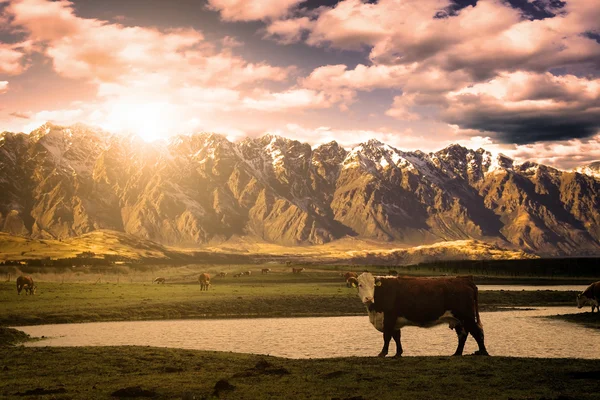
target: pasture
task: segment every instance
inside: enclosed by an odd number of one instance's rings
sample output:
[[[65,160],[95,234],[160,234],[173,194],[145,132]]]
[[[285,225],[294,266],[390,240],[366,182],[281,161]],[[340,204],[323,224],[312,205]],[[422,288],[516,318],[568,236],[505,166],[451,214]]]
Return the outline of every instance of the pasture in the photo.
[[[299,274],[294,274],[286,266],[270,266],[272,273],[260,274],[261,266],[233,265],[229,266],[194,266],[138,269],[122,268],[112,272],[92,270],[85,272],[62,272],[48,269],[43,273],[31,273],[39,289],[35,296],[16,295],[16,285],[14,281],[0,283],[0,325],[34,325],[38,324],[107,321],[209,318],[279,317],[365,315],[365,311],[354,289],[348,288],[337,270],[308,269]],[[574,305],[575,292],[565,291],[481,291],[479,302],[482,310],[492,310],[518,306]],[[199,273],[206,271],[211,273],[211,286],[209,291],[201,291],[197,280]],[[158,276],[166,277],[166,284],[152,284],[153,279]],[[234,273],[248,270],[253,271],[251,275],[234,278]],[[215,277],[219,271],[229,272],[225,277]]]

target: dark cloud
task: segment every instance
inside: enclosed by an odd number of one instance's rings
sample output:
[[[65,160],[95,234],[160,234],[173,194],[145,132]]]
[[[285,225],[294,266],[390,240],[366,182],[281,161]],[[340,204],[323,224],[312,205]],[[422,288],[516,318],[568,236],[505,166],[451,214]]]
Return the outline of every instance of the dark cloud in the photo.
[[[472,129],[484,132],[496,132],[495,138],[504,143],[525,144],[543,141],[553,141],[584,138],[591,137],[600,132],[600,112],[580,112],[567,114],[555,113],[545,113],[537,115],[523,115],[511,112],[500,112],[492,110],[474,110],[460,118],[453,117],[447,118],[448,122],[459,126],[464,129]]]

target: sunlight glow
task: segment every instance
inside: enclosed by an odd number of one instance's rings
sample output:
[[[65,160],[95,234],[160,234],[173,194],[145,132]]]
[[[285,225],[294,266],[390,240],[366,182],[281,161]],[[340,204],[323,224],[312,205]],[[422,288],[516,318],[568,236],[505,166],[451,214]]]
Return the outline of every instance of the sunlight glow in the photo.
[[[136,134],[145,141],[150,142],[158,139],[167,137],[176,121],[176,113],[173,106],[167,103],[161,102],[156,102],[152,103],[119,103],[112,106],[104,121],[100,124],[105,130],[116,132],[128,132]]]

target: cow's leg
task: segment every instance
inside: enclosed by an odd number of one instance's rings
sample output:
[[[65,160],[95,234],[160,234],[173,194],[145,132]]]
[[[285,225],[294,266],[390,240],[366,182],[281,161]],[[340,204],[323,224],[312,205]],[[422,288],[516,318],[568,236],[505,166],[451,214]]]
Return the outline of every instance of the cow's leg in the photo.
[[[461,356],[468,336],[468,333],[463,326],[463,325],[460,324],[455,326],[456,333],[458,338],[458,345],[454,354],[452,355],[457,356]]]
[[[465,325],[467,332],[471,334],[478,344],[479,350],[474,353],[474,355],[489,355],[485,347],[484,340],[484,333],[482,327],[478,324],[473,321]]]
[[[394,340],[396,344],[396,353],[394,357],[397,358],[401,357],[401,356],[403,352],[401,344],[401,336],[399,328],[398,330],[394,330],[392,337]]]
[[[390,341],[394,334],[395,330],[396,317],[390,313],[384,313],[383,334],[384,344],[382,349],[378,356],[379,357],[384,357],[388,354]]]

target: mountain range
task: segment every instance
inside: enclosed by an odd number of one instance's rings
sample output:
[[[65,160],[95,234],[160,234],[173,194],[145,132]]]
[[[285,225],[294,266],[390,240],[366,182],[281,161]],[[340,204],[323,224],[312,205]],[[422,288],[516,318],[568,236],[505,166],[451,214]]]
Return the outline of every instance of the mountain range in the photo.
[[[232,143],[221,135],[210,133],[174,136],[167,142],[146,143],[138,137],[112,134],[79,124],[67,127],[46,124],[28,134],[4,132],[0,134],[0,231],[13,235],[42,239],[64,240],[98,230],[117,231],[170,246],[210,246],[239,237],[250,237],[286,246],[323,244],[350,237],[414,246],[449,241],[474,240],[492,243],[540,255],[600,255],[600,166],[595,163],[569,172],[532,162],[518,163],[503,155],[493,155],[484,149],[472,150],[454,144],[437,152],[403,151],[373,139],[347,150],[334,141],[316,147],[272,134]]]

